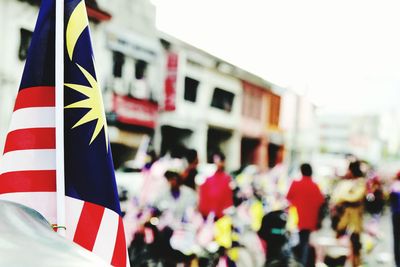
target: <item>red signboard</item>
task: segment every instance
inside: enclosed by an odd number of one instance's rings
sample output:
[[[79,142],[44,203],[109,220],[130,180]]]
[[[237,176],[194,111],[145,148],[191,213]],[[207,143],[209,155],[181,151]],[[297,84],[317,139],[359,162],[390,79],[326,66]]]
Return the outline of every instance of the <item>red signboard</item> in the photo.
[[[113,110],[115,113],[119,122],[125,123],[130,125],[145,126],[143,127],[154,128],[157,117],[158,105],[154,103],[147,100],[138,99],[126,96],[122,96],[115,94],[113,96]]]
[[[168,55],[167,64],[167,73],[165,83],[165,93],[164,110],[168,111],[172,111],[175,110],[176,106],[175,104],[176,94],[177,70],[178,72],[178,55],[175,53],[170,52]]]

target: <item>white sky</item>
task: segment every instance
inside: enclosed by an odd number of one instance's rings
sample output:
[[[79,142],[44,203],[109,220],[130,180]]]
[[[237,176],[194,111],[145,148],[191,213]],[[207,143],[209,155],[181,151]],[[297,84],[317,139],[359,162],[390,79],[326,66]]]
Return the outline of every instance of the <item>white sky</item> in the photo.
[[[400,1],[336,0],[304,0],[300,1],[272,0],[151,0],[157,6],[157,28],[194,45],[277,84],[308,95],[311,99],[326,110],[340,112],[375,112],[395,108],[400,101]]]

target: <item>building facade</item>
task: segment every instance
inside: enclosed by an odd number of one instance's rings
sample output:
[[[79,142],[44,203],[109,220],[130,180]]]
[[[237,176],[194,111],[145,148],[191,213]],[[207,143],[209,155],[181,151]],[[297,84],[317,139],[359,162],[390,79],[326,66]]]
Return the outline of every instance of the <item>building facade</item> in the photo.
[[[279,142],[281,135],[279,122],[281,97],[272,91],[272,85],[265,82],[258,81],[260,85],[243,79],[242,117],[241,120],[241,162],[242,166],[251,165],[256,165],[264,169],[274,166],[279,161],[278,156],[279,149],[281,149],[282,142]],[[249,80],[252,78],[247,76]]]
[[[182,146],[197,149],[201,163],[211,162],[211,153],[220,150],[226,154],[227,169],[234,170],[243,165],[254,164],[264,168],[269,165],[269,161],[276,161],[276,150],[272,144],[277,143],[275,136],[279,137],[280,97],[273,89],[273,85],[222,60],[190,45],[158,32],[155,26],[155,8],[149,0],[123,0],[111,3],[105,0],[86,0],[98,80],[103,92],[103,98],[109,126],[109,134],[116,168],[120,167],[123,163],[134,158],[139,147],[150,138],[150,149],[154,149],[162,155]],[[39,0],[1,0],[0,5],[0,32],[3,36],[0,48],[3,64],[0,65],[0,148],[2,149],[32,33],[38,12]]]
[[[193,148],[197,150],[201,162],[211,162],[211,156],[214,151],[220,150],[227,156],[227,169],[233,170],[245,165],[257,165],[263,169],[273,166],[278,160],[278,154],[282,143],[277,144],[275,136],[279,139],[283,139],[279,125],[280,111],[280,96],[275,90],[276,86],[258,77],[207,53],[162,33],[167,63],[167,75],[164,90],[164,101],[159,116],[158,126],[155,138],[156,147],[160,147],[160,153],[164,154],[177,147],[184,147]]]
[[[355,115],[351,116],[339,114],[320,114],[318,118],[320,137],[320,150],[322,154],[329,154],[344,157],[347,155],[353,155],[363,160],[376,164],[382,160],[384,151],[384,146],[386,138],[382,135],[381,128],[386,127],[382,123],[384,122],[382,117],[375,115]],[[391,127],[390,128],[395,129],[395,127]]]
[[[218,150],[222,151],[226,154],[227,169],[234,169],[240,167],[240,133],[238,127],[240,120],[242,91],[241,80],[219,69],[217,65],[219,61],[215,58],[203,52],[170,37],[166,41],[164,35],[164,43],[168,43],[165,52],[168,58],[167,69],[168,74],[165,85],[164,102],[159,117],[157,131],[155,138],[156,147],[159,147],[162,155],[180,147],[195,148],[202,163],[210,162],[212,153]],[[171,65],[171,60],[176,63]]]
[[[292,174],[292,171],[297,169],[300,164],[304,162],[313,162],[315,157],[318,156],[320,147],[320,129],[317,120],[317,107],[310,101],[306,95],[300,95],[290,91],[287,91],[282,94],[282,100],[280,122],[284,137],[282,141],[285,145],[285,161],[288,167],[288,172]]]
[[[143,141],[154,135],[159,107],[162,96],[164,73],[164,58],[162,54],[162,47],[159,41],[155,24],[155,8],[148,0],[125,0],[111,3],[107,1],[97,1],[107,7],[108,12],[114,15],[112,20],[97,28],[93,35],[98,70],[102,78],[104,100],[109,126],[110,140],[114,157],[114,162],[117,168],[126,161],[133,159],[138,149]]]

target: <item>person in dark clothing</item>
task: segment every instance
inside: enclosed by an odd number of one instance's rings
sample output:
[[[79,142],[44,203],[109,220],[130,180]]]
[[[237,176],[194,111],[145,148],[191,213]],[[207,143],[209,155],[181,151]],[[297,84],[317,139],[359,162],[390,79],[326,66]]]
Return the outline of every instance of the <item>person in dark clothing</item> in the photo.
[[[395,180],[391,186],[390,199],[390,204],[392,215],[393,236],[394,244],[394,255],[395,259],[396,267],[400,267],[400,172],[398,172]]]
[[[188,165],[182,175],[183,183],[183,184],[195,190],[196,190],[195,178],[198,173],[197,168],[199,162],[198,157],[197,151],[194,149],[187,149],[186,154],[185,152],[185,157],[188,163]]]
[[[310,232],[316,230],[317,226],[320,209],[324,202],[324,197],[319,188],[312,180],[312,167],[306,163],[300,166],[302,177],[300,181],[293,181],[288,192],[287,197],[288,201],[297,209],[299,220],[298,224],[300,240],[299,247],[301,262],[306,267],[310,249],[309,242]]]
[[[289,234],[286,228],[287,220],[287,213],[283,210],[276,210],[270,212],[263,216],[260,228],[257,233],[260,238],[265,241],[266,245],[266,262],[265,267],[298,267],[302,266],[292,255],[289,244]]]
[[[365,203],[365,210],[375,217],[379,217],[381,214],[383,210],[385,204],[384,195],[383,191],[382,184],[379,177],[376,175],[371,175],[371,177],[367,179],[367,184],[366,182],[367,189],[367,193]]]

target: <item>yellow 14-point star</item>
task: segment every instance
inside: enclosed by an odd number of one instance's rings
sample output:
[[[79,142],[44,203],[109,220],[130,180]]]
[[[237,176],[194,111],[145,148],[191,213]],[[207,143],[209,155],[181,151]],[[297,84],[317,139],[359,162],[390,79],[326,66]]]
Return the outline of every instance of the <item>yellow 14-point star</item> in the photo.
[[[106,119],[103,104],[101,92],[98,84],[95,78],[86,70],[78,64],[77,65],[86,78],[90,85],[90,87],[77,84],[65,84],[66,86],[79,92],[87,97],[86,99],[76,102],[65,107],[66,108],[85,108],[90,109],[72,128],[72,129],[94,120],[97,120],[96,126],[93,133],[89,145],[94,141],[101,131],[104,126],[104,131],[106,143],[107,151],[108,149],[108,139]]]

